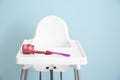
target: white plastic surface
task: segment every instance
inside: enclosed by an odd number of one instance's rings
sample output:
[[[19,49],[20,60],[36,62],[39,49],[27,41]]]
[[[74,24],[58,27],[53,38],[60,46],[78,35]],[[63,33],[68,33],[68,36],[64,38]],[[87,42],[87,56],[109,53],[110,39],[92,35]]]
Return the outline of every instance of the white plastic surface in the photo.
[[[74,40],[71,40],[71,47],[69,48],[48,48],[47,50],[59,52],[64,53],[70,54],[72,56],[68,57],[67,57],[55,54],[49,55],[40,54],[28,55],[22,53],[21,48],[19,51],[17,55],[17,64],[53,64],[62,65],[66,65],[81,64],[86,64],[87,62],[87,58],[84,52],[80,46],[79,48],[79,42]],[[22,43],[25,44],[29,44],[33,41],[29,40],[26,40]]]
[[[44,18],[43,18],[38,24],[35,34],[34,39],[33,37],[32,44],[36,45],[35,46],[35,48],[38,48],[38,46],[40,51],[40,49],[49,48],[55,48],[62,47],[60,48],[66,47],[70,47],[69,41],[70,39],[68,33],[67,26],[63,20],[56,16],[48,16]]]

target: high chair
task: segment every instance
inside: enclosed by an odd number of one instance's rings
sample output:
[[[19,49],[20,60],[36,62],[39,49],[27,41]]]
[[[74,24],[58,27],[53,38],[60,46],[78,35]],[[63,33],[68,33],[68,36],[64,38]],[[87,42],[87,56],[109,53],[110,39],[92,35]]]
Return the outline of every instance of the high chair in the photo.
[[[23,65],[22,68],[20,80],[26,80],[27,78],[27,73],[29,68],[32,67],[37,71],[41,72],[39,74],[39,76],[40,80],[42,80],[42,72],[47,71],[45,72],[50,71],[50,80],[53,80],[53,72],[56,71],[60,72],[60,80],[62,80],[62,72],[63,72],[69,69],[69,68],[73,68],[74,72],[74,74],[75,80],[80,80],[79,73],[81,65],[87,64],[87,58],[78,40],[71,40],[69,37],[67,26],[65,22],[60,18],[56,16],[48,16],[44,18],[39,22],[39,23],[36,30],[35,35],[33,39],[28,39],[24,40],[18,53],[16,57],[17,61],[17,64],[19,64]],[[23,45],[25,44],[28,44],[33,45],[30,51],[32,50],[31,54],[23,54],[25,53],[23,49],[24,49]],[[34,54],[33,49],[34,46],[34,51],[42,51],[45,53],[51,53],[48,51],[51,51],[59,54]]]

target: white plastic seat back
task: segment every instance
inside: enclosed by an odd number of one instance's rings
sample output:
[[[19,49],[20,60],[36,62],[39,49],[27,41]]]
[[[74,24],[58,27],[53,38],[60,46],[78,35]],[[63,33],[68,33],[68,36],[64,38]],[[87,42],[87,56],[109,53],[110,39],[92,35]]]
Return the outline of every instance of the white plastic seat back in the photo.
[[[51,48],[66,47],[70,47],[69,40],[70,40],[69,37],[66,23],[61,19],[59,17],[55,16],[48,16],[44,18],[39,22],[39,23],[37,27],[37,29],[35,35],[33,39],[33,42],[32,42],[36,47],[47,48]]]

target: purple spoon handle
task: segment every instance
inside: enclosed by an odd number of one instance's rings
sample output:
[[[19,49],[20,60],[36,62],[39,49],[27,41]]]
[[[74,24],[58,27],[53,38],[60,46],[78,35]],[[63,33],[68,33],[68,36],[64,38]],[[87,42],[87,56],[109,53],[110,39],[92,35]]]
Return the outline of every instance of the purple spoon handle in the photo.
[[[70,54],[66,54],[57,52],[51,52],[54,54],[62,55],[63,56],[70,57]]]

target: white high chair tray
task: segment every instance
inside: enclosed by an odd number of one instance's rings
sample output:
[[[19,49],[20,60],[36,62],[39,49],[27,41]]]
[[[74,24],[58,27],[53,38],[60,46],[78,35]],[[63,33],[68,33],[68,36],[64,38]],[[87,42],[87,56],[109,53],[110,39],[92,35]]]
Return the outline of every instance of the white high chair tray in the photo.
[[[49,55],[40,54],[36,54],[32,55],[34,54],[29,55],[23,54],[21,49],[20,47],[20,49],[16,57],[17,61],[17,64],[24,64],[22,65],[26,64],[30,65],[37,64],[35,65],[40,64],[38,65],[43,64],[49,64],[64,65],[77,65],[75,64],[80,65],[82,65],[87,63],[87,58],[82,48],[79,43],[79,41],[74,40],[70,40],[71,47],[69,48],[50,48],[46,50],[48,50],[58,52],[69,54],[72,56],[68,57],[67,57],[55,54]],[[23,44],[30,44],[31,44],[32,40],[24,40],[24,41],[22,45],[20,46],[22,47]]]

